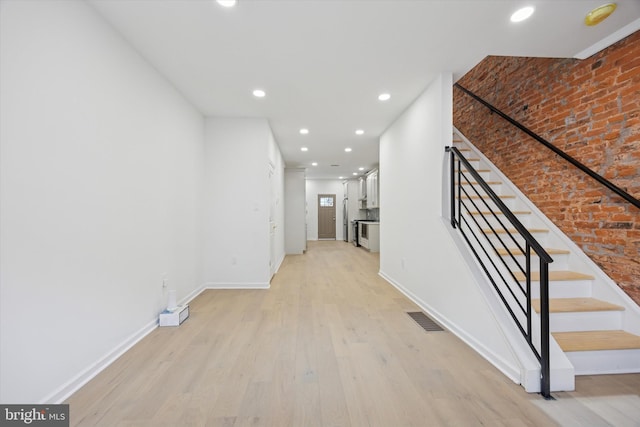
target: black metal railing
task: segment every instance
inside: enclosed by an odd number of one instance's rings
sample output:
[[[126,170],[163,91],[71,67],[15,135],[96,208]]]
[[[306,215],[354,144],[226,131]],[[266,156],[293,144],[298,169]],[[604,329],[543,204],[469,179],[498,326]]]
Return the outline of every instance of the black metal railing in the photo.
[[[451,225],[459,230],[512,318],[541,365],[541,394],[547,399],[551,398],[550,391],[549,320],[549,297],[548,266],[553,260],[546,251],[488,184],[456,147],[445,148],[450,154],[450,179]],[[532,323],[532,282],[536,282],[532,268],[532,262],[535,257],[539,260],[539,312],[540,324],[538,349]]]
[[[457,88],[486,107],[491,111],[496,114],[546,147],[562,158],[567,161],[598,182],[621,197],[628,202],[640,209],[640,200],[634,197],[608,180],[586,166],[565,152],[549,142],[523,125],[469,90],[455,82],[454,87]]]

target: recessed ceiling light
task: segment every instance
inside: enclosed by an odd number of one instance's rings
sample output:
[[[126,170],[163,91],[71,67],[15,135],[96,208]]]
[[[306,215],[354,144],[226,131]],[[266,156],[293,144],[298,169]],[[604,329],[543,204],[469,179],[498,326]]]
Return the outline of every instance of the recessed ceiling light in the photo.
[[[305,135],[309,133],[309,130],[305,128],[301,128],[303,129],[300,129],[299,133],[301,134],[305,134]]]
[[[217,0],[217,3],[222,6],[228,8],[235,6],[237,2],[236,0]]]
[[[301,147],[300,150],[304,152],[308,151],[308,148],[306,147]]]
[[[351,152],[352,150],[352,149],[348,147],[343,150],[346,152]]]
[[[355,131],[355,134],[358,135],[362,135],[364,134],[364,130],[360,129],[359,129]]]
[[[261,89],[256,89],[253,92],[253,96],[261,98],[266,96],[266,95],[265,91]]]
[[[513,13],[510,18],[511,22],[519,22],[523,21],[527,19],[532,15],[534,11],[534,7],[530,6],[528,6],[520,9]]]
[[[352,175],[356,176],[359,174],[357,172],[353,172]]]
[[[586,15],[585,20],[585,24],[588,26],[593,26],[598,24],[604,20],[614,12],[617,6],[616,3],[609,3],[600,6],[592,10]]]
[[[338,179],[344,179],[344,177],[343,176],[339,176]]]
[[[364,169],[364,167],[359,167],[359,171],[363,171]]]
[[[316,166],[319,164],[316,162],[312,162],[312,166]]]
[[[391,95],[387,93],[383,93],[379,95],[378,98],[381,101],[386,101],[390,99]]]

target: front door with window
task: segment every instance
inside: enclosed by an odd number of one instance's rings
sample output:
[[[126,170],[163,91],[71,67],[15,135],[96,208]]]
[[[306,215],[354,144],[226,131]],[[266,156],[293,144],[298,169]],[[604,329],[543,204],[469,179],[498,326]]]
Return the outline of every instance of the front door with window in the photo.
[[[318,239],[336,239],[336,210],[335,206],[336,194],[318,194]]]

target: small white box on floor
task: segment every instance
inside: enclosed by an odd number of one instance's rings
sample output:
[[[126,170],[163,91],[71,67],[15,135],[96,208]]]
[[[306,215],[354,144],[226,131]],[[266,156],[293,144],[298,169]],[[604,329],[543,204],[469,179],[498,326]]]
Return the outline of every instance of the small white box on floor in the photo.
[[[189,316],[189,305],[182,305],[184,306],[179,306],[173,309],[167,309],[160,313],[159,320],[159,326],[178,326],[186,320]]]

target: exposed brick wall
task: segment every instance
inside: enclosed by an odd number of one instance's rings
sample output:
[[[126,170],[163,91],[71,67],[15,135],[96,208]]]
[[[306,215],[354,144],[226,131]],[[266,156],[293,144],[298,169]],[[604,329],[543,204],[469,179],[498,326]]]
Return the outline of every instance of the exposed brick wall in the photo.
[[[585,60],[509,57],[487,57],[458,82],[635,197],[640,199],[640,31]],[[562,230],[626,292],[640,305],[640,210],[626,202],[540,144],[518,131],[459,90],[454,90],[454,124],[489,158]]]

